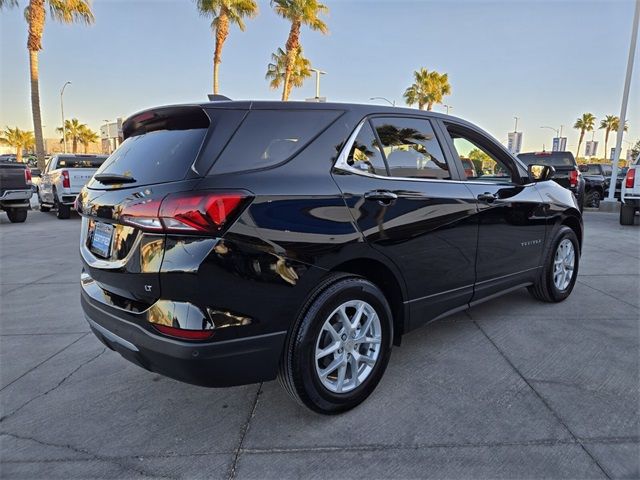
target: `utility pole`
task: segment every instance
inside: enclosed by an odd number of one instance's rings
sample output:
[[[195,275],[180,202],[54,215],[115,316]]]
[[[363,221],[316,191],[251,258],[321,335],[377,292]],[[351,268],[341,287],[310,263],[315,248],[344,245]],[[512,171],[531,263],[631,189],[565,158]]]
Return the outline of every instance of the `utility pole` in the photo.
[[[316,92],[315,96],[316,100],[320,100],[320,76],[326,74],[326,72],[320,70],[315,68],[310,68],[311,71],[315,72],[316,76]]]
[[[513,118],[515,119],[515,123],[514,132],[517,132],[518,120],[519,122],[520,117],[514,116]]]
[[[63,97],[64,91],[67,85],[69,85],[72,83],[68,80],[63,86],[61,90],[60,96],[61,110],[62,122],[63,136],[64,152],[66,155],[67,151],[66,127],[65,120],[64,112]]]
[[[612,162],[612,167],[611,184],[614,188],[609,188],[609,192],[606,201],[615,202],[615,184],[618,172],[618,164],[621,150],[625,124],[629,93],[632,75],[638,32],[640,13],[640,0],[636,0],[632,29],[627,68],[623,92],[621,110],[619,121],[619,125],[616,138],[616,145]]]

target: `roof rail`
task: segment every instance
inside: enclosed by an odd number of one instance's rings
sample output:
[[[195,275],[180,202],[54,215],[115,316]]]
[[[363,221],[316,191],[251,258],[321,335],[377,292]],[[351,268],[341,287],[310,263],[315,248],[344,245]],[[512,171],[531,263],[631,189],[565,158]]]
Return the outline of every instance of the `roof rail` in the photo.
[[[215,94],[208,94],[208,100],[212,102],[221,101],[231,101],[231,99],[223,95]]]

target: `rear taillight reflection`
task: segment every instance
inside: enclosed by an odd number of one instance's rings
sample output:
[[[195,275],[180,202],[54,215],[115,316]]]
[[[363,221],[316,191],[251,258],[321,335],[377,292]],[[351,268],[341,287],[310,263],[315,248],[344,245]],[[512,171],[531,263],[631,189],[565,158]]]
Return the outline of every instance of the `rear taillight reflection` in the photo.
[[[69,173],[67,170],[63,170],[61,173],[62,177],[62,182],[63,188],[70,188],[70,180]]]
[[[32,183],[32,175],[31,171],[29,167],[27,167],[24,172],[25,179],[25,183],[28,185],[31,185]]]
[[[633,168],[629,168],[626,175],[625,180],[625,187],[628,188],[632,188],[634,187],[635,179],[635,169]]]
[[[570,186],[575,188],[578,184],[579,175],[580,175],[579,171],[574,169],[569,172],[569,178]]]
[[[174,233],[207,233],[212,234],[219,233],[239,212],[241,207],[245,205],[249,197],[246,193],[234,192],[215,193],[209,192],[189,192],[187,193],[170,194],[161,200],[150,199],[126,206],[123,210],[120,217],[122,222],[147,231]]]
[[[188,340],[203,340],[211,338],[214,334],[213,330],[191,330],[183,329],[162,325],[156,324],[151,325],[158,331],[163,334],[176,338]]]

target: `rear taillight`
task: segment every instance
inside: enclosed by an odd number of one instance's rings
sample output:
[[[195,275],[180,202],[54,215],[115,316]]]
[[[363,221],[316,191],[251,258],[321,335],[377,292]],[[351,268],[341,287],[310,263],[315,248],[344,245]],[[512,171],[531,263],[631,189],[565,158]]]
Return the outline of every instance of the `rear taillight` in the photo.
[[[578,184],[579,175],[580,175],[579,171],[574,169],[569,172],[569,178],[570,186],[575,188]]]
[[[147,231],[173,233],[193,233],[216,234],[221,232],[229,223],[235,219],[250,198],[246,193],[236,192],[215,193],[211,192],[187,192],[189,193],[169,194],[160,201],[156,199],[147,199],[140,202],[126,206],[120,216],[121,222]]]
[[[62,179],[62,184],[63,188],[70,188],[70,180],[69,173],[67,170],[63,170],[61,171]]]
[[[31,185],[32,183],[32,176],[30,168],[27,167],[24,172],[25,180],[25,181],[27,185]]]
[[[162,334],[176,338],[187,340],[203,340],[211,338],[215,332],[212,330],[193,330],[183,329],[162,325],[156,324],[152,324],[154,328]]]
[[[629,168],[626,175],[625,180],[625,187],[628,188],[632,188],[634,187],[635,179],[635,169],[633,168]]]

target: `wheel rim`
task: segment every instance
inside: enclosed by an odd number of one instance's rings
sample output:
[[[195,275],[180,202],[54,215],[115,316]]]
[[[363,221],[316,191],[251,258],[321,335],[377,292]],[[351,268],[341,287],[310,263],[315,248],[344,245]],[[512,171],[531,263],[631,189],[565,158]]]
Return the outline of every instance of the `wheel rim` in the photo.
[[[317,338],[314,356],[315,371],[323,386],[333,393],[346,393],[358,387],[369,377],[378,360],[381,349],[382,331],[379,317],[375,309],[365,301],[359,300],[354,300],[343,303],[328,316]]]
[[[559,244],[554,257],[554,265],[553,278],[554,284],[558,290],[562,291],[567,289],[573,277],[575,262],[575,250],[573,244],[570,240],[565,238]]]

